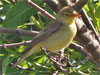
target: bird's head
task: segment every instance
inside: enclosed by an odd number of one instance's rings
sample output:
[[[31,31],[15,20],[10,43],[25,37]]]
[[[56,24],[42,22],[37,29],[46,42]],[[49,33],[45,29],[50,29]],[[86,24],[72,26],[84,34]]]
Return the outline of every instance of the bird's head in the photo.
[[[81,15],[78,14],[72,7],[68,6],[67,6],[63,8],[62,8],[57,15],[57,19],[63,22],[64,23],[69,25],[74,22],[74,21],[76,17],[80,17]]]

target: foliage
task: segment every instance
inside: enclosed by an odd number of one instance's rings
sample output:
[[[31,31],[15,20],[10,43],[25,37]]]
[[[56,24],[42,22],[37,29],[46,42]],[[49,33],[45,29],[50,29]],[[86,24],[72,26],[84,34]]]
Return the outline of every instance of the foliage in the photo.
[[[92,23],[93,21],[94,26],[96,29],[99,34],[100,32],[100,14],[99,16],[100,10],[100,0],[97,0],[99,1],[95,3],[95,2],[92,1],[94,0],[90,0],[86,6],[85,4],[85,8],[88,14],[91,18]]]
[[[19,28],[29,30],[40,30],[44,28],[50,21],[49,19],[39,12],[39,11],[20,0],[19,0],[15,3],[10,2],[10,0],[1,0],[0,3],[0,27],[17,28]],[[7,48],[3,48],[2,47],[0,56],[2,60],[2,74],[5,75],[51,75],[55,72],[55,68],[54,65],[42,51],[37,54],[35,54],[29,57],[23,61],[20,65],[23,67],[27,68],[29,68],[25,70],[18,68],[13,67],[9,64],[14,63],[18,60],[17,59],[21,56],[21,52],[27,47],[22,45],[19,47]],[[88,4],[85,7],[86,10],[88,14],[91,18],[94,24],[97,31],[100,32],[100,14],[99,16],[100,10],[100,1],[96,3],[93,3],[92,0],[90,0]],[[93,64],[88,61],[84,65],[80,65],[77,67],[72,67],[70,73],[67,74],[71,75],[86,75],[84,74],[91,75],[97,75],[98,73],[96,68]],[[33,38],[31,37],[19,36],[15,37],[15,35],[7,34],[0,33],[0,44],[6,43],[11,44],[9,43],[14,43],[23,41],[30,40]],[[74,62],[77,64],[86,58],[79,53],[74,51],[75,50],[70,49],[69,54],[70,52],[70,57],[71,63],[75,63]],[[54,16],[55,16],[55,12],[51,9],[41,0],[42,1],[33,0],[33,2],[37,4],[41,7],[45,9]],[[59,73],[62,75],[64,75],[64,73],[62,72]],[[12,40],[13,39],[15,40]]]

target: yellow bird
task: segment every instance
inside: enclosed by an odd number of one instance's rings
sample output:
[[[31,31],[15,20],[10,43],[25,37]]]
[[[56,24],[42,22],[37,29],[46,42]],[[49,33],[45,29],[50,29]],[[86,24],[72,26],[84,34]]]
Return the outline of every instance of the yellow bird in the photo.
[[[68,6],[67,6],[63,8],[58,12],[56,19],[52,21],[41,31],[40,32],[38,35],[36,35],[32,42],[31,46],[27,49],[25,51],[21,58],[14,64],[14,66],[18,65],[20,63],[26,58],[34,53],[35,53],[41,50],[41,47],[45,47],[44,48],[51,51],[52,52],[56,53],[57,50],[59,50],[67,48],[69,46],[76,34],[77,30],[75,23],[75,19],[80,16],[72,7]]]

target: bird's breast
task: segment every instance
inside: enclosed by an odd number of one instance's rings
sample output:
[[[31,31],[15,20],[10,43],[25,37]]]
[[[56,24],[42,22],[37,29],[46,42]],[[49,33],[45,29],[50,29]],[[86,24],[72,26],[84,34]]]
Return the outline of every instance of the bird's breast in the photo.
[[[72,41],[76,34],[77,29],[76,28],[76,24],[75,26],[74,24],[69,26],[65,25],[59,30],[55,32],[50,35],[48,35],[50,36],[46,38],[45,41],[43,41],[41,42],[44,47],[52,52],[56,52],[56,50],[62,50],[60,49],[65,48],[69,46],[69,45]]]

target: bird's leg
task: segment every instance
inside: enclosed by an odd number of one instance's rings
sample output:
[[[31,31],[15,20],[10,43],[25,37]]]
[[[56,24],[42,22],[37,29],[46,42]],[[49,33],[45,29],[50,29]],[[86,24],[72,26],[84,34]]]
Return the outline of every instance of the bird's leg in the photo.
[[[57,70],[52,74],[54,75],[58,75],[58,70]]]
[[[63,53],[65,52],[60,52],[59,50],[58,54],[53,54],[56,56],[52,56],[52,53],[48,51],[50,50],[47,50],[43,47],[41,47],[42,51],[47,55],[49,59],[53,62],[57,72],[57,70],[60,71],[67,73],[70,72],[70,67],[72,67],[72,66],[69,60],[69,54],[66,55],[68,56],[64,56],[64,53],[62,58],[62,53]],[[68,69],[67,70],[63,68],[67,67]]]
[[[70,72],[70,68],[72,67],[76,67],[83,64],[88,61],[88,60],[90,56],[89,54],[83,61],[82,60],[79,64],[73,65],[71,63],[69,57],[69,50],[67,50],[67,54],[65,55],[64,56],[64,51],[59,51],[58,54],[54,54],[48,50],[43,47],[41,47],[42,50],[54,64],[54,65],[56,69],[56,71],[61,71],[66,73]],[[67,68],[67,69],[64,68],[68,67]]]
[[[50,53],[46,48],[42,47],[41,46],[41,50],[50,58]]]
[[[59,51],[61,57],[64,57],[64,48],[61,48],[63,49]]]

